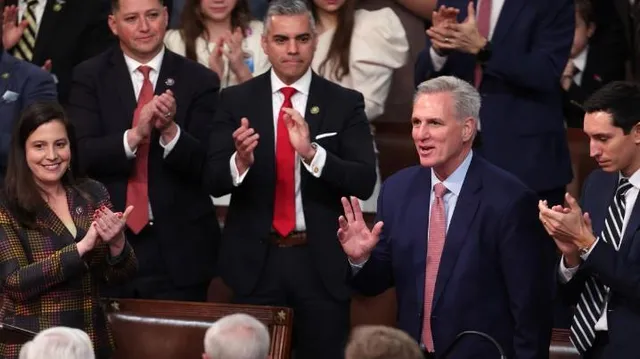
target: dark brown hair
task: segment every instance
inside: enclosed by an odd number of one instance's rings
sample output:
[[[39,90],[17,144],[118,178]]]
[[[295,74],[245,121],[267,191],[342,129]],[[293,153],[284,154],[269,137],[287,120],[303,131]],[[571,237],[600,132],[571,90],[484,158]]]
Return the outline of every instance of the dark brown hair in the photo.
[[[357,0],[345,0],[344,4],[338,11],[337,26],[327,53],[327,57],[322,62],[318,70],[321,75],[325,74],[331,61],[335,61],[331,70],[337,80],[341,81],[343,77],[350,73],[349,63],[350,59],[350,49],[355,19],[356,4]],[[317,22],[319,22],[319,18],[317,14],[317,8],[312,0],[307,0]]]
[[[575,8],[580,18],[582,18],[586,25],[589,26],[590,23],[595,23],[596,20],[593,8],[593,4],[591,0],[575,0]]]
[[[67,118],[62,107],[57,102],[35,102],[25,108],[18,122],[13,130],[8,157],[7,171],[5,177],[4,190],[5,198],[9,207],[15,214],[19,223],[28,228],[34,228],[36,213],[46,205],[41,193],[41,189],[33,178],[33,174],[26,161],[26,142],[29,136],[42,125],[54,121],[59,121],[64,125],[69,141],[71,157],[69,170],[62,176],[61,181],[64,187],[75,187],[79,184],[76,152],[77,150],[73,127]]]
[[[186,0],[180,19],[180,33],[185,45],[185,56],[192,60],[197,61],[196,46],[195,44],[198,37],[202,35],[207,42],[216,39],[208,39],[208,34],[206,31],[204,23],[204,16],[201,10],[201,0]],[[231,19],[231,30],[240,27],[245,35],[245,37],[251,18],[248,2],[247,0],[238,0],[230,15]]]

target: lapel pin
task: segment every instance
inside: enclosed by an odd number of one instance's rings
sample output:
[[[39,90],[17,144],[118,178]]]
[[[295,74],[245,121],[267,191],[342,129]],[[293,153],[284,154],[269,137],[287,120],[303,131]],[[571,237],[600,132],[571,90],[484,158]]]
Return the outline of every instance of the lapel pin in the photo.
[[[76,214],[81,215],[83,212],[83,208],[81,207],[76,207],[75,212],[76,210]]]
[[[318,106],[314,106],[310,109],[310,113],[316,115],[314,114],[318,114],[320,111],[320,110]]]
[[[58,12],[62,10],[62,6],[64,5],[66,1],[64,0],[56,0],[56,2],[53,7],[53,11],[56,12]]]
[[[10,76],[11,75],[7,72],[8,73],[4,73],[1,75],[2,79],[6,79],[5,80],[9,78]]]
[[[175,80],[172,78],[167,78],[165,82],[165,85],[169,86],[173,86],[175,84]]]

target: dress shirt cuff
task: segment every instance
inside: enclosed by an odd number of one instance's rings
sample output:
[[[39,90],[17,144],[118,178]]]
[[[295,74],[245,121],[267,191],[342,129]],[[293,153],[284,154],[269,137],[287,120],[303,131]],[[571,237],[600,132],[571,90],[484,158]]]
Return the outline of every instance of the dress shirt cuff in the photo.
[[[363,268],[366,263],[367,263],[368,259],[359,264],[357,264],[353,263],[349,258],[348,261],[350,265],[352,273],[354,276]]]
[[[567,268],[565,265],[565,260],[564,256],[561,257],[559,268],[559,276],[562,283],[566,283],[570,281],[577,272],[580,266],[576,266],[571,268]]]
[[[447,56],[442,56],[436,53],[432,46],[429,51],[430,51],[430,54],[434,70],[437,72],[441,71],[445,65],[448,58]]]
[[[160,137],[159,141],[160,145],[164,150],[163,154],[163,158],[166,158],[173,149],[178,141],[181,134],[181,129],[179,128],[181,127],[176,124],[177,130],[176,134],[172,140],[168,143],[167,144],[163,144],[162,137]]]
[[[123,137],[123,143],[125,152],[127,159],[132,159],[136,157],[136,154],[137,148],[132,150],[128,143],[127,138],[127,136],[130,130],[126,130]]]
[[[321,176],[324,166],[326,162],[326,157],[327,155],[326,150],[319,145],[315,143],[314,144],[316,148],[316,152],[309,165],[301,158],[301,161],[304,166],[314,177],[318,178]]]
[[[243,181],[250,169],[250,166],[241,176],[235,162],[237,152],[233,152],[235,153],[231,156],[230,163],[230,170],[232,178],[233,186],[238,187]]]
[[[596,238],[596,239],[589,249],[585,253],[580,255],[581,259],[584,261],[586,261],[590,254],[597,244],[599,240],[599,239]]]

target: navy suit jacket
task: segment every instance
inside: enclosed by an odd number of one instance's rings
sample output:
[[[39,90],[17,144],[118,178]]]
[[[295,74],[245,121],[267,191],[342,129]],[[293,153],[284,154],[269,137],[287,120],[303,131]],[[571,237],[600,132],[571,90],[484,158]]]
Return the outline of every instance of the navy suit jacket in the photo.
[[[637,200],[634,206],[628,223],[622,241],[619,251],[615,251],[612,245],[603,241],[598,242],[574,278],[561,287],[561,292],[569,304],[576,304],[584,286],[585,280],[591,275],[597,276],[602,283],[610,287],[611,293],[608,306],[607,317],[609,340],[602,358],[626,358],[637,357],[640,334],[640,201]],[[616,189],[619,177],[619,173],[607,173],[601,170],[596,170],[589,176],[585,182],[581,198],[583,211],[590,213],[594,232],[597,236],[602,232],[606,215]]]
[[[57,96],[56,87],[53,78],[50,74],[38,67],[27,62],[19,60],[4,51],[0,49],[0,174],[4,177],[11,136],[14,126],[24,108],[33,102],[40,100],[44,100],[57,101]],[[9,97],[16,97],[9,94],[12,92],[18,95],[14,100]]]
[[[482,123],[482,155],[496,165],[512,173],[537,192],[562,188],[571,180],[572,176],[562,110],[562,97],[559,83],[562,72],[567,62],[574,34],[575,15],[573,0],[505,0],[503,7],[492,37],[492,56],[484,68],[483,79],[479,90],[482,96],[482,104],[480,116]],[[454,52],[450,54],[443,69],[435,71],[429,54],[430,44],[429,40],[426,48],[420,55],[416,64],[416,85],[429,78],[445,75],[453,75],[473,83],[476,60],[473,55]],[[466,19],[468,0],[439,0],[437,4],[460,8],[459,21]]]
[[[462,330],[475,330],[485,332],[497,340],[509,358],[547,358],[549,349],[551,328],[551,305],[554,283],[554,259],[550,257],[552,242],[544,239],[543,230],[538,220],[535,194],[512,175],[489,163],[479,156],[474,155],[462,187],[448,230],[436,282],[433,308],[430,314],[436,354],[442,353]],[[352,280],[353,287],[366,295],[375,295],[395,285],[397,295],[399,327],[417,340],[421,340],[430,195],[431,191],[431,169],[416,166],[402,170],[391,177],[383,184],[379,198],[377,219],[384,222],[383,233],[369,260]],[[462,340],[448,358],[486,358],[498,353],[491,343],[483,338],[470,336]]]

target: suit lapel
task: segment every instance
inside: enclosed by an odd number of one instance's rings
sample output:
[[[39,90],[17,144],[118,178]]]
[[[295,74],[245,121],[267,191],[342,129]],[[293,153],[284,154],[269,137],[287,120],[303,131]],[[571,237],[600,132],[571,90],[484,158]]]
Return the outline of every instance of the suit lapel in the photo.
[[[175,59],[176,55],[167,49],[165,49],[165,53],[163,59],[159,75],[154,91],[155,95],[159,95],[165,92],[167,89],[171,89],[175,84],[175,78],[176,66]],[[176,96],[175,91],[172,88],[172,90]]]
[[[273,112],[272,89],[270,75],[270,70],[256,78],[256,86],[253,90],[253,92],[248,94],[252,102],[247,116],[251,126],[260,136],[260,140],[255,152],[257,159],[255,160],[269,165],[270,171],[273,177],[268,177],[270,180],[275,181],[275,146],[274,142],[275,134]]]
[[[12,73],[15,62],[9,55],[6,51],[1,55],[0,66],[0,103],[3,102],[1,98],[7,90],[9,88],[9,84],[12,79]]]
[[[55,235],[52,239],[56,248],[61,248],[72,243],[77,239],[81,239],[85,235],[90,223],[88,212],[92,210],[83,197],[75,190],[68,188],[66,192],[67,196],[67,203],[70,214],[77,230],[76,237],[73,237],[67,228],[51,208],[47,205],[38,212],[36,216],[36,221],[41,227],[50,229]]]
[[[109,85],[119,98],[122,106],[123,114],[122,120],[127,129],[131,126],[131,122],[133,118],[133,114],[137,105],[137,101],[133,87],[131,76],[126,65],[123,53],[118,47],[113,52],[111,59],[112,66],[109,71],[111,72],[105,77]]]
[[[406,234],[409,238],[406,239],[414,244],[413,261],[416,275],[417,303],[424,303],[425,277],[428,228],[430,212],[431,178],[431,170],[425,167],[421,168],[418,182],[414,184],[415,195],[412,197],[411,202],[406,211],[405,216],[408,217],[405,223],[414,223],[419,224],[417,227],[408,229]]]
[[[473,222],[480,202],[481,175],[477,157],[473,157],[464,181],[459,197],[456,202],[454,212],[447,231],[445,244],[441,258],[437,276],[432,308],[436,308],[438,301],[442,294],[453,271],[459,255],[466,241],[467,233]]]
[[[39,27],[32,62],[41,67],[47,59],[46,54],[51,53],[48,49],[51,43],[51,36],[56,33],[58,27],[63,26],[63,22],[61,21],[68,5],[60,6],[58,11],[55,11],[54,7],[56,7],[57,1],[53,0],[48,0],[45,7],[40,26]],[[67,2],[71,2],[74,0],[67,0]]]
[[[509,33],[511,27],[515,21],[517,21],[519,12],[520,12],[525,4],[526,0],[509,0],[504,2],[503,9],[502,7],[491,41],[494,45],[495,44],[499,43],[505,35]]]
[[[321,111],[325,109],[321,94],[322,95],[324,88],[323,79],[314,73],[312,73],[312,77],[309,94],[307,101],[306,112],[305,110],[304,118],[308,124],[309,128],[311,142],[313,142],[321,126],[325,111]]]

